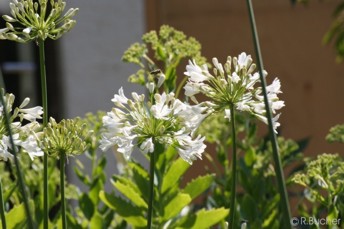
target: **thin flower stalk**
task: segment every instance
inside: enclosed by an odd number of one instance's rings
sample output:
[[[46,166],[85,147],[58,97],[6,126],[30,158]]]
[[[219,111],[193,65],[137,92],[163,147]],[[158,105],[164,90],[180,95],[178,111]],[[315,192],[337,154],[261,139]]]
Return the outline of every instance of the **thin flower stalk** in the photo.
[[[147,223],[147,228],[150,229],[151,229],[152,225],[153,215],[153,211],[154,193],[154,178],[155,160],[155,152],[153,151],[150,155],[150,159],[149,184],[149,200],[148,204]]]
[[[260,48],[258,35],[256,26],[254,13],[252,4],[251,0],[246,0],[247,4],[249,15],[253,40],[255,51],[257,57],[258,67],[260,74],[260,81],[262,85],[262,90],[264,98],[264,103],[266,111],[266,115],[268,123],[273,152],[273,156],[275,164],[275,169],[277,178],[278,186],[281,198],[282,211],[284,216],[285,224],[284,223],[285,228],[291,228],[290,220],[291,216],[288,198],[286,186],[284,176],[278,145],[276,134],[274,130],[274,121],[272,115],[272,110],[269,102],[266,84],[265,79],[263,76],[263,72],[264,66]]]
[[[235,221],[236,201],[236,196],[237,172],[237,155],[236,136],[235,117],[235,112],[234,105],[232,104],[230,105],[231,117],[231,121],[232,141],[232,177],[231,192],[230,211],[230,221],[231,228],[235,228]]]
[[[48,122],[48,108],[47,87],[46,73],[45,60],[45,47],[44,40],[40,39],[39,39],[38,43],[39,49],[40,68],[41,84],[41,93],[42,99],[43,113],[43,128],[47,126]],[[48,227],[49,219],[49,203],[48,205],[49,200],[48,195],[49,197],[48,188],[48,155],[44,153],[43,164],[43,201],[44,205],[43,210],[43,224],[45,229],[49,228]]]
[[[61,197],[61,207],[62,223],[62,227],[63,229],[67,229],[67,225],[66,210],[65,190],[65,156],[66,156],[65,152],[61,151],[60,154],[60,179]]]
[[[5,209],[3,195],[3,188],[1,178],[0,181],[0,215],[2,227],[4,229],[8,228],[7,227],[5,215]]]

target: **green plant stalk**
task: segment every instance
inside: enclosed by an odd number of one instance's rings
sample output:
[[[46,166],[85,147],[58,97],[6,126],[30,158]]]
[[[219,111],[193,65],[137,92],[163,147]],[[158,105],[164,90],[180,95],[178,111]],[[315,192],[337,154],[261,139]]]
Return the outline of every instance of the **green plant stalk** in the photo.
[[[62,223],[62,227],[63,229],[67,229],[66,211],[65,192],[65,156],[66,158],[65,152],[61,151],[60,154],[60,181],[61,199],[61,209]]]
[[[236,136],[235,119],[235,115],[234,104],[230,104],[231,120],[232,140],[232,155],[233,153],[232,160],[232,176],[231,193],[230,212],[230,219],[229,223],[230,223],[232,229],[236,228],[235,225],[235,219],[236,199],[236,180],[237,176],[236,173],[237,155],[236,148],[237,150],[236,143]]]
[[[147,224],[147,228],[150,229],[152,228],[153,209],[154,193],[154,178],[155,160],[155,150],[151,153],[150,154],[150,171],[149,190],[149,201],[148,205]]]
[[[1,216],[2,229],[6,229],[7,227],[6,225],[5,210],[3,196],[3,192],[2,183],[0,179],[0,218]]]
[[[249,13],[251,28],[253,37],[253,41],[255,50],[260,77],[260,80],[262,85],[262,89],[266,111],[266,114],[268,122],[270,137],[272,144],[273,156],[275,165],[275,169],[277,178],[278,186],[281,198],[281,203],[283,214],[283,218],[285,221],[285,228],[291,229],[291,225],[290,223],[291,216],[288,198],[287,192],[282,165],[279,153],[277,138],[274,129],[271,110],[270,105],[268,99],[266,88],[266,83],[263,72],[264,68],[263,63],[256,26],[254,13],[252,4],[251,0],[247,0],[247,5]]]
[[[41,40],[38,41],[39,51],[40,66],[41,88],[42,103],[43,111],[43,127],[46,127],[48,122],[48,111],[47,90],[46,70],[45,63],[45,57],[44,40],[39,39]],[[43,227],[44,229],[48,229],[48,222],[49,224],[48,213],[49,210],[48,201],[48,155],[44,152],[43,161],[43,206]]]

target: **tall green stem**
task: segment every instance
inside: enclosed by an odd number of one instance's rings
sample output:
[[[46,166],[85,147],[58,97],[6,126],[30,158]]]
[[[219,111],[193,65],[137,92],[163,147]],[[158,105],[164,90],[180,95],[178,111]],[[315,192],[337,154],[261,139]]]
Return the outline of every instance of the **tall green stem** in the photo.
[[[154,177],[155,159],[155,152],[153,151],[150,155],[150,172],[149,189],[149,201],[148,205],[147,224],[147,228],[150,229],[151,229],[152,225],[153,211],[154,191]]]
[[[60,181],[61,199],[61,205],[62,223],[62,227],[63,229],[67,229],[66,212],[65,195],[65,152],[61,152],[60,155]]]
[[[47,85],[46,74],[45,59],[44,40],[39,39],[41,40],[38,41],[39,49],[40,68],[41,84],[41,94],[42,98],[43,114],[43,127],[47,126],[48,120],[48,111],[47,90]],[[48,156],[45,152],[44,154],[43,161],[44,172],[43,170],[43,200],[44,204],[43,208],[44,210],[43,215],[44,229],[48,229],[48,213],[49,209],[48,202]]]
[[[3,229],[6,229],[7,228],[5,214],[5,209],[4,205],[3,194],[2,182],[0,179],[0,214],[2,226]]]
[[[235,223],[236,195],[236,176],[237,178],[236,171],[237,158],[236,147],[236,136],[235,119],[235,115],[234,104],[230,104],[231,119],[230,124],[231,122],[232,138],[232,155],[233,153],[232,160],[232,178],[231,193],[230,212],[230,219],[229,223],[230,223],[232,229],[236,228],[235,227]]]
[[[261,81],[264,100],[270,135],[271,140],[272,144],[273,156],[275,165],[275,169],[277,178],[278,186],[281,198],[281,202],[283,214],[284,223],[282,222],[285,228],[291,228],[290,220],[291,216],[288,198],[287,192],[282,165],[279,153],[278,145],[273,123],[272,114],[270,106],[268,99],[266,88],[266,83],[263,72],[264,68],[263,63],[256,26],[254,13],[252,4],[251,0],[247,0],[247,4],[248,8],[253,39],[254,46],[260,75],[260,81]]]

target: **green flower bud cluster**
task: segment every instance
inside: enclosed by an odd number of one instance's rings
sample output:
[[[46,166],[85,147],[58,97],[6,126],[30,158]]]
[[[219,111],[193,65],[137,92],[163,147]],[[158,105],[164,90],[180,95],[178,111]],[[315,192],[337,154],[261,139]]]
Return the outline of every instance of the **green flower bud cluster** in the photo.
[[[164,24],[158,32],[154,31],[149,32],[143,35],[142,39],[143,43],[135,43],[128,48],[123,55],[122,60],[125,62],[137,64],[140,68],[137,72],[129,77],[129,81],[133,83],[137,83],[143,86],[155,80],[153,76],[157,75],[152,73],[161,68],[161,72],[166,78],[164,85],[168,92],[172,92],[176,88],[177,68],[181,61],[186,58],[192,58],[203,64],[206,62],[205,58],[201,56],[201,45],[194,37],[187,37],[184,33]],[[148,55],[149,52],[153,55]]]
[[[344,175],[344,161],[339,155],[335,154],[325,154],[320,155],[314,160],[308,162],[304,171],[299,173],[295,174],[292,181],[305,187],[306,188],[305,193],[307,199],[313,202],[315,201],[319,202],[325,206],[331,206],[333,203],[335,207],[343,209],[344,205],[343,206],[344,193],[343,191],[344,183],[343,179]]]
[[[48,0],[38,0],[37,2],[32,0],[13,0],[10,4],[11,16],[5,15],[2,17],[6,22],[6,28],[0,29],[0,39],[7,39],[22,43],[34,40],[46,40],[48,37],[54,40],[58,39],[65,33],[72,29],[76,22],[77,21],[71,19],[77,12],[79,8],[70,8],[63,16],[62,14],[65,8],[66,4],[63,0],[50,0],[50,6],[48,6]]]
[[[328,135],[326,136],[326,140],[331,143],[336,142],[344,143],[344,124],[340,124],[342,125],[337,125],[331,128]]]
[[[48,124],[43,130],[40,143],[42,148],[44,152],[53,157],[59,157],[62,152],[68,156],[79,155],[83,153],[87,150],[87,144],[85,140],[88,138],[88,131],[85,131],[87,127],[85,122],[79,118],[71,119],[65,119],[58,123],[51,117]]]

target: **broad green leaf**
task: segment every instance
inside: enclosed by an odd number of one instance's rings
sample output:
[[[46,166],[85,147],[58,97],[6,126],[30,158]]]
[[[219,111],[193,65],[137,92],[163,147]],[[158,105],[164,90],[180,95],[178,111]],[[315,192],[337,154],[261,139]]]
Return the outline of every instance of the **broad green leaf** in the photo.
[[[102,216],[99,212],[96,212],[92,218],[90,222],[90,228],[104,228],[104,226],[103,221],[104,223]]]
[[[102,190],[99,194],[101,200],[109,207],[122,217],[129,223],[136,227],[143,226],[147,224],[146,218],[144,217],[142,212],[139,208],[132,205],[121,198],[113,195],[108,194],[103,191]]]
[[[137,206],[139,207],[148,208],[147,204],[146,203],[142,198],[137,191],[130,186],[126,184],[124,184],[119,181],[115,182],[112,184],[125,196],[130,200]]]
[[[80,170],[76,167],[74,167],[74,171],[77,176],[81,182],[82,182],[86,185],[89,185],[90,183],[90,178],[86,175]]]
[[[179,193],[170,201],[164,207],[164,215],[162,216],[165,221],[167,221],[178,214],[184,207],[188,205],[191,201],[192,200],[188,194],[180,193]]]
[[[80,208],[82,211],[85,217],[89,220],[91,219],[95,211],[95,206],[92,201],[90,197],[86,194],[88,193],[83,193],[83,194],[79,200]]]
[[[7,228],[15,229],[19,229],[24,228],[24,226],[26,223],[27,218],[26,215],[25,208],[23,204],[19,204],[21,205],[15,206],[7,213],[5,213]],[[30,201],[30,205],[32,205],[33,202]],[[31,209],[32,211],[32,208]],[[2,229],[2,226],[1,227]]]
[[[128,166],[133,170],[135,170],[143,177],[148,179],[149,175],[148,173],[141,165],[134,162],[128,162]]]
[[[165,171],[167,166],[169,165],[173,158],[176,154],[176,150],[175,148],[171,146],[164,150],[164,152],[159,154],[158,155],[156,163],[156,168],[160,171]]]
[[[90,190],[88,194],[93,204],[94,205],[96,206],[98,204],[99,200],[99,192],[104,188],[104,184],[102,180],[103,179],[100,179],[96,178],[92,183]]]
[[[222,220],[228,215],[229,211],[228,209],[220,208],[216,209],[207,210],[203,209],[197,212],[196,215],[191,216],[187,216],[185,217],[186,221],[185,221],[180,225],[175,228],[180,229],[188,229],[192,228],[199,229],[207,229],[214,225],[218,223]]]
[[[161,192],[164,193],[170,188],[174,186],[181,178],[181,177],[187,170],[190,166],[189,164],[182,159],[181,158],[177,158],[179,159],[175,160],[165,175],[163,179],[162,185]]]
[[[209,175],[201,176],[200,176],[188,183],[184,189],[184,192],[190,195],[191,199],[193,199],[200,195],[201,194],[209,188],[213,182],[215,178],[215,175],[213,174],[207,174]]]
[[[248,147],[248,148],[245,153],[244,160],[247,166],[251,167],[256,160],[256,152],[254,148],[252,147]]]
[[[148,176],[146,176],[139,171],[135,168],[132,169],[133,177],[132,175],[133,180],[137,186],[140,192],[143,197],[143,199],[146,195],[148,199],[149,187],[149,180]]]
[[[244,219],[249,221],[253,221],[256,219],[258,212],[256,201],[251,195],[246,194],[243,198],[241,202],[240,209],[241,214],[240,214]]]

